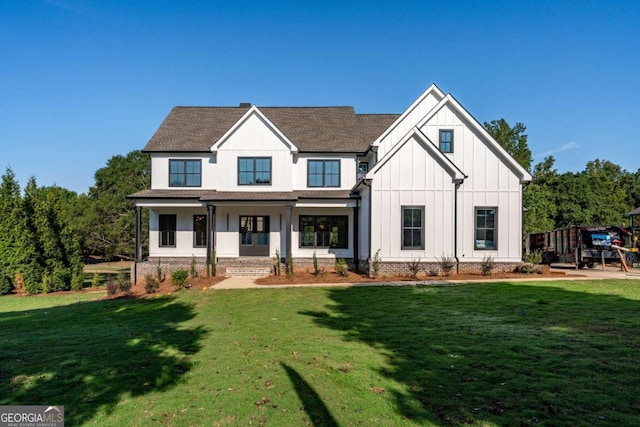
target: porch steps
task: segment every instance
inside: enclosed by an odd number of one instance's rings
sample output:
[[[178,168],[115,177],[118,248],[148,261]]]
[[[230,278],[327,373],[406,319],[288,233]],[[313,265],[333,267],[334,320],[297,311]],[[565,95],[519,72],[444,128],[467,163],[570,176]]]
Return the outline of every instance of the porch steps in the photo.
[[[232,267],[230,266],[226,268],[225,277],[236,277],[240,276],[251,277],[266,277],[270,275],[271,271],[271,267],[247,267],[249,266],[241,267]]]

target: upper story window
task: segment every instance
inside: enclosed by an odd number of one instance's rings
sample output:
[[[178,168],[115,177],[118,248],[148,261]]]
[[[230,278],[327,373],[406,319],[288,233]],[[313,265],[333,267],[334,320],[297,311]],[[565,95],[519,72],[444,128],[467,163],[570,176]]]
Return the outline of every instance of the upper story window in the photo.
[[[238,185],[271,185],[271,157],[240,157],[238,160]]]
[[[201,160],[187,160],[169,159],[169,187],[201,187]]]
[[[308,187],[340,187],[340,160],[308,160],[308,166],[307,170],[308,174]]]
[[[453,153],[453,130],[440,130],[439,135],[439,148],[441,152],[446,153]]]
[[[358,173],[366,174],[368,172],[369,168],[369,163],[367,162],[362,162],[362,161],[358,163]]]
[[[424,249],[425,246],[424,233],[425,224],[424,219],[424,207],[416,206],[402,206],[402,245],[401,249]]]
[[[497,250],[497,208],[494,207],[488,208],[483,207],[475,209],[475,243],[474,245],[475,249],[488,250]]]

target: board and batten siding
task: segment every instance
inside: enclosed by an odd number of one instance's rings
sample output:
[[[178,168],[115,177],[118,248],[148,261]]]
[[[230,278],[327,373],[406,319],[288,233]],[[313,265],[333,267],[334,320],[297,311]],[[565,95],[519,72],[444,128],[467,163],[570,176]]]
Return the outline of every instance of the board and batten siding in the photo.
[[[452,175],[426,150],[422,143],[412,137],[376,172],[372,181],[371,244],[371,255],[380,249],[380,257],[386,261],[408,261],[419,258],[423,261],[436,261],[436,257],[453,253],[454,195],[455,186]],[[402,250],[402,206],[424,207],[424,250]]]
[[[468,176],[458,191],[458,256],[461,262],[468,261],[478,262],[489,255],[502,262],[517,262],[521,260],[522,242],[522,186],[517,174],[494,147],[461,116],[451,106],[447,104],[419,129],[430,139],[438,145],[440,129],[452,129],[454,133],[453,153],[444,154]],[[478,250],[474,249],[475,229],[475,211],[477,207],[498,207],[497,251],[489,250]]]
[[[208,189],[214,189],[216,183],[215,172],[211,164],[213,156],[209,153],[153,153],[150,155],[151,161],[151,189],[161,190],[166,189],[175,189],[178,187],[169,187],[169,159],[196,160],[201,160],[201,187],[179,187],[189,189],[199,188]]]
[[[380,142],[377,149],[378,159],[382,159],[386,153],[390,151],[394,145],[404,137],[415,126],[424,118],[427,114],[442,98],[432,91],[428,91],[423,98],[417,102],[418,103],[408,110],[406,116],[395,125]]]

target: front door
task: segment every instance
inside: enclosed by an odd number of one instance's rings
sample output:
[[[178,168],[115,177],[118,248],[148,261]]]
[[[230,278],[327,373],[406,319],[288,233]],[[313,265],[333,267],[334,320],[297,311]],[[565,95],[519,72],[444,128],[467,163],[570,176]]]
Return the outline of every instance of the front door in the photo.
[[[240,236],[239,256],[269,256],[269,216],[240,216]]]

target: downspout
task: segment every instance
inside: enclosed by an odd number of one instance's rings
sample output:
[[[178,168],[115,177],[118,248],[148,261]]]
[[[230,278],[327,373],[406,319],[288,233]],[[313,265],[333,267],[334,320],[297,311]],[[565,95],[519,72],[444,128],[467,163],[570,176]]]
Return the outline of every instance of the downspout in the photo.
[[[458,255],[458,191],[460,187],[464,180],[464,178],[460,179],[454,179],[455,186],[454,193],[454,257],[456,261],[456,273],[459,274],[459,263],[460,263]]]
[[[367,260],[370,261],[372,256],[372,219],[371,221],[372,215],[372,191],[371,180],[363,179],[362,183],[369,188],[369,195],[368,218],[368,255]]]

